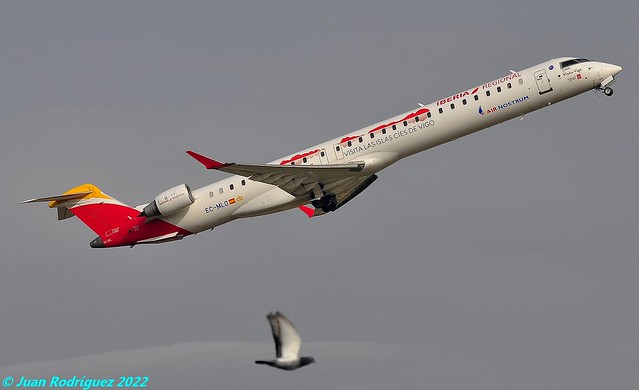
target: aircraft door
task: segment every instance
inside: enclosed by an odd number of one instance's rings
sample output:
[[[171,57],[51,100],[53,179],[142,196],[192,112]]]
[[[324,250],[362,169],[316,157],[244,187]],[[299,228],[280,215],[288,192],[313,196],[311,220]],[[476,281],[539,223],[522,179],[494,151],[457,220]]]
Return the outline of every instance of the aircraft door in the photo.
[[[539,70],[534,73],[536,83],[538,87],[540,95],[549,92],[553,90],[548,77],[545,69],[541,69],[543,70]]]
[[[340,144],[335,144],[334,147],[334,151],[337,159],[339,160],[344,158],[343,152],[341,148]]]
[[[320,160],[320,164],[324,165],[329,163],[328,157],[326,153],[325,149],[321,148],[319,152]]]

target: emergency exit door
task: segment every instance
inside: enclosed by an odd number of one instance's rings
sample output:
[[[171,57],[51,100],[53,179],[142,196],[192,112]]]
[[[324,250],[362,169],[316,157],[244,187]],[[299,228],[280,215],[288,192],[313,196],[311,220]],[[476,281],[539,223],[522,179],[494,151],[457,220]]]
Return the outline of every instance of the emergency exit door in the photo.
[[[543,69],[535,72],[534,74],[537,86],[538,86],[539,93],[540,95],[549,92],[553,90],[548,77],[545,69]]]

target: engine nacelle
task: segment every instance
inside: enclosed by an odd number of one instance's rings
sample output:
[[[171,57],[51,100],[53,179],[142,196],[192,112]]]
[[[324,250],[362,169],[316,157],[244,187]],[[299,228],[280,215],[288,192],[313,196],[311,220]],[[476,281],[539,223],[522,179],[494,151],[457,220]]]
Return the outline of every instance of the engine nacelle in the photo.
[[[154,201],[145,206],[140,216],[151,217],[167,216],[175,213],[189,206],[195,202],[195,199],[188,185],[184,184],[181,184],[162,193],[155,197]]]

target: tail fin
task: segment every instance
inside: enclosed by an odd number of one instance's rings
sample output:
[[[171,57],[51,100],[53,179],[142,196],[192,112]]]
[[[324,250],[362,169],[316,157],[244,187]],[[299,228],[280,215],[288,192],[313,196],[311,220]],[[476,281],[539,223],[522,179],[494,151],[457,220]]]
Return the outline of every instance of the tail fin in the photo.
[[[83,184],[67,191],[60,195],[36,198],[23,201],[22,203],[45,202],[49,202],[49,208],[57,208],[58,212],[58,220],[66,219],[75,215],[92,230],[101,237],[109,236],[112,233],[111,229],[115,229],[120,226],[123,220],[135,218],[139,213],[139,211],[117,200],[102,192],[97,186],[90,184]]]

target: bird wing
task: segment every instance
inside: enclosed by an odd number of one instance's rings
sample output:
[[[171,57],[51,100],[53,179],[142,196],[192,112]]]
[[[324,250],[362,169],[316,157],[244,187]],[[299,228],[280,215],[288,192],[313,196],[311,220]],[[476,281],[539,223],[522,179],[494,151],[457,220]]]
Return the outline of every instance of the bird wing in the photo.
[[[281,335],[280,329],[280,325],[274,313],[267,314],[267,319],[271,327],[272,335],[274,340],[276,351],[276,358],[280,358],[282,354],[282,343],[280,333]]]
[[[274,316],[274,321],[278,323],[280,346],[278,358],[289,361],[299,359],[299,353],[301,346],[301,339],[294,326],[288,318],[278,311]]]

